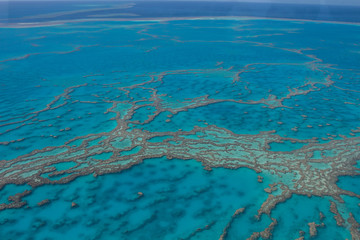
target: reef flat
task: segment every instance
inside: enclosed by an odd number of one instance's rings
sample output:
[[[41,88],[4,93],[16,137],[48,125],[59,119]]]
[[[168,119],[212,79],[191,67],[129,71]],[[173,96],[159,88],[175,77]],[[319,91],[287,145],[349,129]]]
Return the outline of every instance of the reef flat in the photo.
[[[81,239],[343,239],[360,239],[360,193],[357,189],[360,157],[360,52],[360,25],[286,20],[244,18],[220,19],[199,18],[178,20],[96,21],[66,22],[51,26],[0,28],[0,95],[0,239],[61,239],[65,236]]]

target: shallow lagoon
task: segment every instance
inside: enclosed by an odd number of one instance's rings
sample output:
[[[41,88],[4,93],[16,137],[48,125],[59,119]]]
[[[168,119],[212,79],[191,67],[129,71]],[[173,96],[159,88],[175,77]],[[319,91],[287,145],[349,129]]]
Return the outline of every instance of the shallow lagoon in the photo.
[[[262,202],[266,198],[266,194],[263,190],[263,185],[269,183],[266,178],[263,183],[257,183],[257,175],[253,170],[243,169],[234,171],[227,169],[215,169],[211,171],[204,170],[200,163],[193,160],[163,159],[148,159],[142,164],[120,173],[96,177],[90,176],[80,178],[70,184],[53,186],[45,186],[37,188],[29,197],[23,198],[29,203],[27,208],[16,210],[6,210],[1,212],[1,239],[27,238],[31,236],[37,239],[62,239],[66,237],[75,237],[79,239],[117,239],[121,238],[142,239],[154,239],[154,237],[163,239],[188,238],[192,234],[197,238],[203,239],[215,236],[220,237],[223,229],[235,211],[240,208],[247,208],[243,216],[238,216],[245,219],[251,219]],[[50,203],[41,207],[36,205],[44,199],[49,199]],[[261,222],[257,223],[258,230],[266,226]],[[71,202],[77,202],[78,208],[71,208]],[[208,224],[208,230],[196,232],[198,228],[204,229]],[[139,197],[138,192],[144,193]],[[250,229],[246,234],[251,234]]]

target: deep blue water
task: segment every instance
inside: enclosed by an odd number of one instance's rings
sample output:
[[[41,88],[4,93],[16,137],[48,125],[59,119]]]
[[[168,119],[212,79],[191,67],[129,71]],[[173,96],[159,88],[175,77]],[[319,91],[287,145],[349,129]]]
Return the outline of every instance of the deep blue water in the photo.
[[[188,17],[211,16],[244,16],[274,18],[283,18],[352,22],[360,22],[360,6],[354,6],[322,5],[317,5],[266,3],[217,2],[195,1],[187,1],[183,2],[179,1],[143,1],[135,2],[133,7],[125,9],[111,9],[112,7],[132,2],[93,1],[88,3],[87,2],[67,1],[50,1],[32,2],[11,1],[7,2],[0,2],[0,14],[1,22],[23,22],[57,20],[69,20],[89,18],[115,18],[111,14],[124,13],[136,14],[133,16],[116,16],[123,18],[143,18],[166,17]],[[21,18],[36,15],[68,11],[74,11],[84,9],[90,10],[85,12],[70,13],[59,16],[45,17],[40,16],[33,19]],[[101,15],[101,17],[97,17],[93,15]]]

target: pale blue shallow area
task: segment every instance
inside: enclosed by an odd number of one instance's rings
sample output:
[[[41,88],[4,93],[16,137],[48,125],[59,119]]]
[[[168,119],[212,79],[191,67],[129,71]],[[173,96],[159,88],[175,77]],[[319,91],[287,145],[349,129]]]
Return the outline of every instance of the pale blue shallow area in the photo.
[[[203,170],[201,164],[193,160],[185,160],[147,159],[142,164],[120,173],[96,177],[90,176],[82,177],[66,185],[50,185],[37,188],[31,195],[25,198],[28,203],[28,207],[17,210],[7,210],[0,212],[0,239],[62,239],[66,237],[80,239],[185,239],[195,232],[194,239],[214,239],[220,236],[224,227],[237,209],[245,207],[244,215],[239,215],[239,220],[247,220],[252,219],[261,204],[266,198],[266,194],[263,190],[263,184],[267,184],[268,180],[264,178],[264,183],[257,183],[257,175],[254,171],[246,169],[235,170],[223,169],[216,169],[209,171]],[[250,235],[253,230],[261,231],[270,222],[265,217],[262,221],[256,222],[256,227],[241,230],[243,235]],[[38,208],[37,203],[45,199],[50,199],[50,204]],[[198,228],[204,228],[209,225],[208,230],[195,233]],[[78,208],[71,208],[71,202],[77,202]],[[139,197],[137,192],[142,192],[143,196]]]

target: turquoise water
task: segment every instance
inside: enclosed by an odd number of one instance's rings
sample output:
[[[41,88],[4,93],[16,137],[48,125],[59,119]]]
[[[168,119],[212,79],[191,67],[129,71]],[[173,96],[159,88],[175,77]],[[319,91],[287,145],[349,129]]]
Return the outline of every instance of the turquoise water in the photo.
[[[307,239],[359,239],[359,230],[354,221],[360,221],[358,206],[360,194],[358,187],[360,138],[360,56],[360,25],[349,24],[237,18],[229,19],[202,19],[195,20],[71,22],[57,25],[28,28],[0,27],[0,188],[0,239],[150,239],[246,239],[251,237],[259,239],[295,239],[302,236]],[[334,216],[344,219],[343,225],[337,226]],[[316,235],[309,228],[310,223],[316,223]]]
[[[183,161],[184,160],[149,159],[142,164],[120,173],[96,177],[90,176],[82,177],[67,185],[45,186],[37,188],[31,196],[24,198],[28,203],[29,208],[23,211],[15,210],[6,210],[2,212],[1,239],[13,239],[17,237],[26,238],[31,236],[37,239],[49,238],[54,239],[60,239],[65,237],[91,239],[97,238],[110,239],[149,239],[160,238],[165,239],[186,238],[194,232],[197,238],[220,237],[222,230],[230,219],[233,213],[240,207],[249,207],[248,213],[240,218],[251,218],[256,213],[256,209],[266,197],[261,184],[257,182],[257,176],[254,171],[243,169],[236,171],[225,169],[219,169],[209,172],[203,170],[201,164],[193,160]],[[52,203],[38,208],[37,203],[45,199],[49,199]],[[196,233],[197,228],[203,229],[206,225],[210,226],[208,230]],[[71,202],[77,202],[78,208],[71,208]],[[138,192],[142,192],[143,196],[139,197]],[[264,225],[259,224],[259,230]]]

